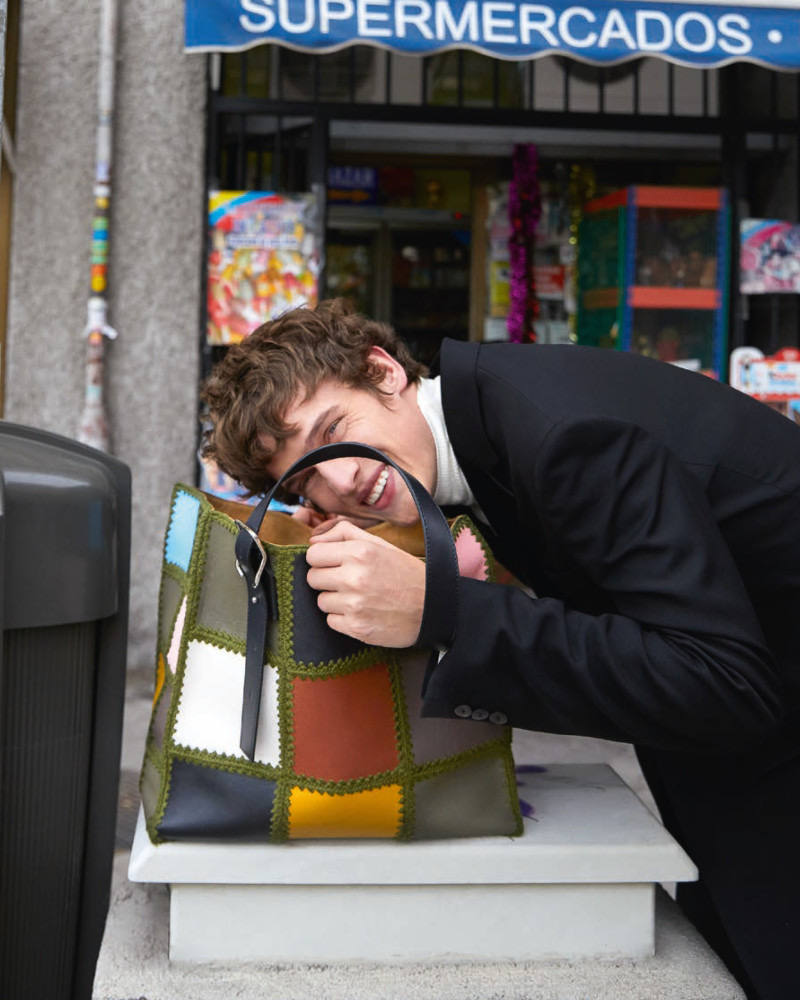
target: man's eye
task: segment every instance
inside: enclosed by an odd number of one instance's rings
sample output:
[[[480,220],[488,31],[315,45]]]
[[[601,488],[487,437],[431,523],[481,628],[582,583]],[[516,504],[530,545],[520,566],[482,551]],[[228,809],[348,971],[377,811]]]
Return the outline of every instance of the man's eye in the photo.
[[[326,437],[331,438],[335,434],[336,430],[341,422],[341,418],[337,418],[336,420],[331,423],[328,427],[326,431]]]
[[[303,495],[310,481],[313,470],[311,470],[295,478],[294,478],[284,485],[290,492],[297,495]]]

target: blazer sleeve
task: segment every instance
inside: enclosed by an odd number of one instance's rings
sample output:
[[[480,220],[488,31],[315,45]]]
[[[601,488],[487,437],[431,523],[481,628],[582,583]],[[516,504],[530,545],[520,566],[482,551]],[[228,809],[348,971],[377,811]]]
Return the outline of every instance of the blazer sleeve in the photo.
[[[666,448],[639,428],[616,420],[587,419],[554,426],[532,460],[511,477],[518,510],[531,512],[547,533],[550,549],[587,577],[608,596],[613,612],[592,616],[553,598],[532,598],[518,588],[460,578],[454,617],[454,642],[429,674],[424,694],[423,715],[465,715],[465,706],[484,709],[520,728],[608,738],[673,750],[737,750],[768,733],[781,719],[782,685],[743,582],[699,483]]]

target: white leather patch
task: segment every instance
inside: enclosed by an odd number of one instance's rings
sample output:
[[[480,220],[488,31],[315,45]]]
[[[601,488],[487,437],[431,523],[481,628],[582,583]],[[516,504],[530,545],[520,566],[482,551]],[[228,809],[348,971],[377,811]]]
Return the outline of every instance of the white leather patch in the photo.
[[[185,619],[187,607],[187,598],[183,597],[174,625],[169,648],[166,657],[166,661],[169,668],[173,674],[177,671],[178,660],[181,640],[185,623]]]
[[[174,734],[175,742],[186,747],[244,758],[239,744],[245,663],[244,656],[193,639],[187,647],[185,669]],[[279,729],[277,687],[277,672],[267,664],[264,669],[258,730],[254,760],[277,767],[280,761]]]

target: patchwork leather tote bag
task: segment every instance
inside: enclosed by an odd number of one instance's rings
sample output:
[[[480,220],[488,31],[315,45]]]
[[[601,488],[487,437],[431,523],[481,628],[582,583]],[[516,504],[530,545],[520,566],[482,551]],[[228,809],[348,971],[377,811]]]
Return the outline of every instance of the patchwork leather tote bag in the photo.
[[[316,463],[343,456],[367,457],[393,465],[409,487],[420,512],[422,533],[383,525],[373,530],[426,559],[426,599],[418,643],[402,650],[370,646],[330,629],[306,580],[309,527],[283,513],[268,511],[269,501],[283,480],[255,507],[223,501],[180,483],[174,488],[163,553],[154,702],[140,782],[144,811],[151,840],[219,839],[280,842],[300,838],[384,838],[411,839],[520,834],[522,830],[509,727],[482,721],[420,717],[424,677],[438,646],[448,641],[447,624],[459,574],[490,581],[494,571],[492,556],[472,521],[462,515],[449,524],[422,486],[380,452],[355,442],[316,448],[286,472],[284,479]]]

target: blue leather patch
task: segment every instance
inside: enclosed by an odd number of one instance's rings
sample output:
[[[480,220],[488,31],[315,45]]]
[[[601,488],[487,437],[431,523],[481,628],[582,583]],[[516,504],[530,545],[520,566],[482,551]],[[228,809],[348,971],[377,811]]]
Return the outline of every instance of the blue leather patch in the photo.
[[[175,497],[166,537],[165,550],[165,560],[178,566],[185,571],[188,571],[200,509],[200,499],[179,490]]]
[[[177,759],[172,764],[168,804],[157,831],[164,838],[197,839],[214,839],[268,841],[276,783],[267,779],[225,771]]]

